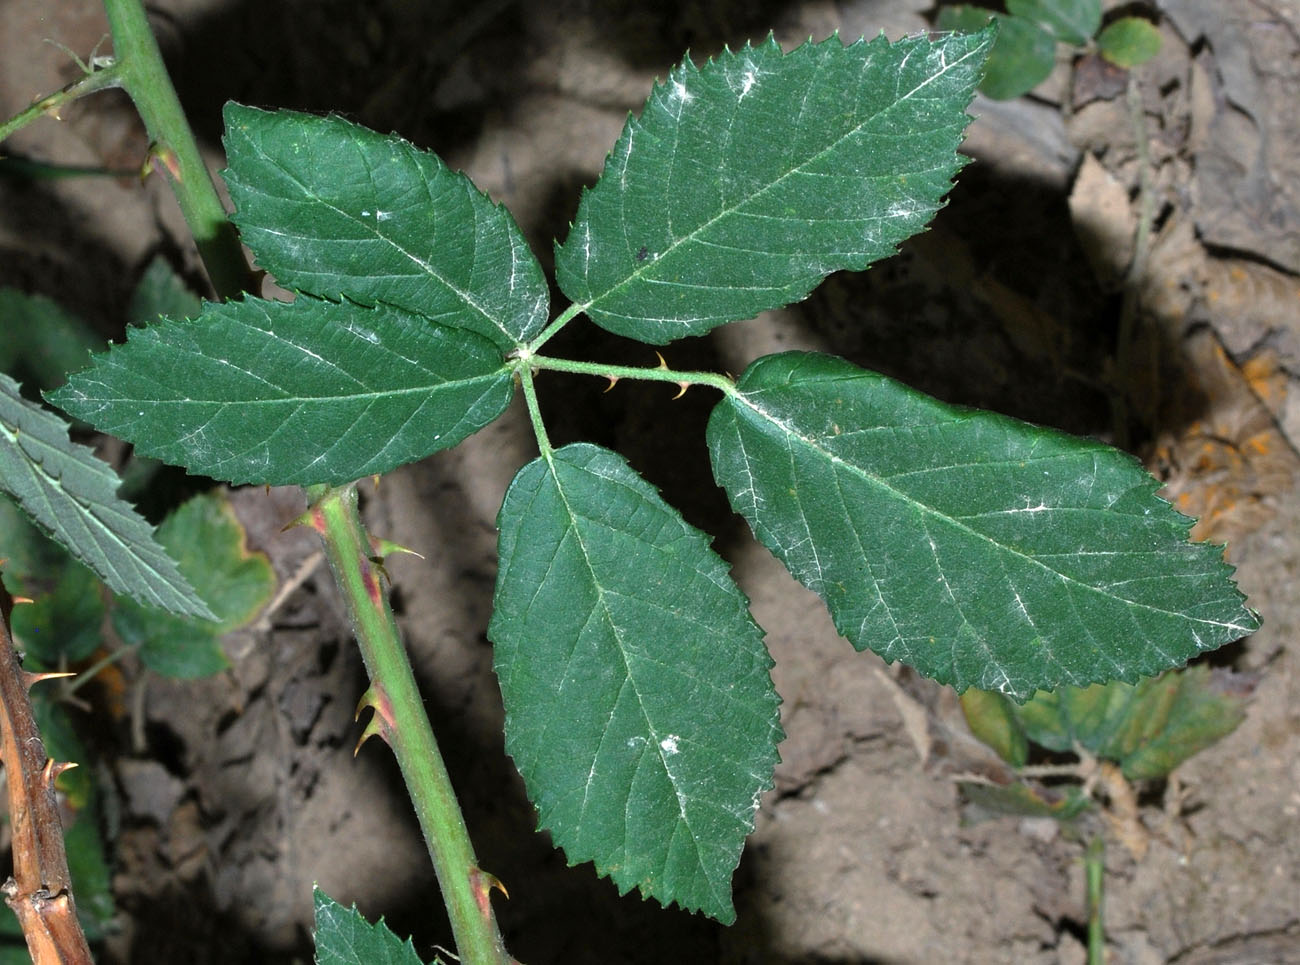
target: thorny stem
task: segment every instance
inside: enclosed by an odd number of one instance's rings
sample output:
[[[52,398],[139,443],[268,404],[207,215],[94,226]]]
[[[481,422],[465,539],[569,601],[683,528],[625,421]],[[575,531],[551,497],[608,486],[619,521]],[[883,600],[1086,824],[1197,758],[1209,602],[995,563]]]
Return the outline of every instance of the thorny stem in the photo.
[[[534,355],[527,359],[528,366],[535,370],[548,370],[597,376],[616,380],[625,378],[629,379],[659,381],[686,386],[693,385],[707,385],[717,389],[728,395],[736,395],[735,383],[726,376],[711,372],[674,370],[666,367],[635,367],[614,365]]]
[[[0,754],[6,778],[14,873],[0,888],[19,921],[34,965],[90,965],[92,959],[76,914],[54,784],[57,775],[69,765],[58,765],[46,756],[27,693],[29,677],[24,678],[9,629],[11,598],[0,582]]]
[[[243,256],[234,227],[229,220],[170,79],[140,0],[103,0],[112,35],[119,82],[131,98],[164,165],[172,171],[172,185],[177,201],[193,236],[215,292],[223,300],[257,288],[256,281]]]
[[[475,965],[503,965],[512,961],[505,950],[489,901],[491,888],[500,884],[479,868],[457,800],[430,725],[382,583],[378,561],[372,560],[370,543],[358,513],[355,484],[339,488],[320,486],[308,488],[310,524],[321,534],[329,565],[342,594],[371,683],[358,711],[369,707],[374,713],[362,736],[380,735],[392,748],[416,811],[441,888],[461,961]]]

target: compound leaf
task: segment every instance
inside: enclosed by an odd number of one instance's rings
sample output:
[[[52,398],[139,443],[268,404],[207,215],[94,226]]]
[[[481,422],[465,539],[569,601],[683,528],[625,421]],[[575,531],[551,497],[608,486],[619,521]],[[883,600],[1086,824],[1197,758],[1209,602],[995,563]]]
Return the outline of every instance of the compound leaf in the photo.
[[[932,218],[962,161],[956,153],[993,31],[928,40],[919,36],[890,43],[883,37],[846,46],[836,37],[783,54],[774,40],[723,54],[698,69],[687,57],[651,95],[639,118],[630,118],[595,187],[584,193],[574,225],[556,252],[557,283],[599,326],[653,344],[693,334],[802,299],[831,271],[860,270],[888,255]]]
[[[183,322],[168,321],[128,333],[128,342],[94,358],[94,364],[49,398],[99,429],[135,443],[139,451],[199,473],[236,483],[283,484],[341,483],[392,469],[457,443],[501,414],[512,396],[512,381],[497,347],[470,331],[436,324],[395,309],[324,301],[303,296],[291,304],[254,299],[208,306],[198,320]]]
[[[545,324],[550,294],[542,270],[507,210],[490,202],[464,175],[449,170],[440,159],[395,136],[383,136],[336,116],[320,117],[288,111],[269,112],[230,103],[225,110],[228,187],[237,209],[234,219],[257,260],[284,286],[330,298],[344,297],[367,305],[383,303],[482,335],[507,352],[537,332]]]
[[[1102,10],[1101,0],[1007,0],[1007,9],[1011,14],[1029,20],[1040,26],[1058,40],[1076,46],[1084,46],[1096,33],[1101,24]]]
[[[381,920],[372,926],[355,907],[345,908],[316,887],[313,892],[315,915],[315,960],[318,965],[423,965],[410,940],[402,942]]]
[[[838,628],[859,650],[868,648],[957,688],[980,687],[1024,701],[1036,690],[1154,674],[1254,630],[1258,623],[1233,583],[1219,546],[1187,542],[1190,521],[1154,494],[1159,485],[1130,457],[1111,448],[990,413],[953,407],[831,356],[790,353],[758,359],[712,413],[707,434],[715,476],[760,540],[805,584],[825,599]]]
[[[56,415],[22,398],[17,383],[0,373],[0,485],[44,532],[53,537],[101,578],[113,590],[179,614],[212,618],[212,613],[155,540],[152,527],[116,494],[119,479],[89,448],[69,441],[66,423]]]
[[[665,904],[673,901],[726,922],[734,920],[729,885],[762,791],[771,786],[780,731],[769,656],[743,596],[701,533],[686,524],[617,454],[581,443],[556,450],[524,467],[512,482],[500,513],[500,565],[490,634],[506,711],[506,741],[541,820],[572,863],[590,860],[624,892],[634,886]]]

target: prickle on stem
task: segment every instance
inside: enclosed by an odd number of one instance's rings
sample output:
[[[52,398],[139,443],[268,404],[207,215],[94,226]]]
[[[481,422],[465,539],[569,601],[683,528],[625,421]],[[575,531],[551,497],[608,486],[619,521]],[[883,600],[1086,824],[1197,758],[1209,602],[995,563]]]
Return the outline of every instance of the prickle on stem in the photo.
[[[492,874],[476,867],[471,867],[469,874],[471,887],[480,912],[485,918],[491,915],[490,896],[492,889],[498,889],[509,900],[509,895],[508,891],[502,882]]]
[[[679,387],[679,392],[673,398],[674,401],[681,398],[690,386],[692,384],[687,381],[680,381],[676,383]],[[662,354],[656,350],[655,353],[659,360],[659,364],[657,368],[665,371],[670,370]]]

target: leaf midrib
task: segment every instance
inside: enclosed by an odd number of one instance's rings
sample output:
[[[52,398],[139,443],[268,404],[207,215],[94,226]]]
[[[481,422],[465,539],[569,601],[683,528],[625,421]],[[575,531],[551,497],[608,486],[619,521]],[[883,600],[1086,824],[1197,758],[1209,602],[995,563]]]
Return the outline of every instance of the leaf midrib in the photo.
[[[895,499],[915,509],[925,517],[930,517],[953,526],[1001,551],[1026,561],[1067,583],[1126,606],[1142,609],[1168,617],[1190,621],[1212,627],[1220,627],[1244,633],[1252,629],[1237,624],[1191,617],[1181,612],[1172,611],[1139,601],[1128,600],[1076,579],[1047,565],[1037,558],[1005,545],[939,510],[895,488],[883,479],[845,460],[820,444],[816,438],[805,435],[773,413],[763,408],[741,390],[729,398],[742,403],[758,416],[766,420],[789,438],[796,439],[808,449],[870,485],[882,490]]]
[[[443,381],[421,386],[369,392],[335,393],[318,396],[284,396],[276,398],[250,399],[199,399],[193,398],[144,400],[153,405],[182,407],[219,405],[223,410],[232,406],[246,407],[313,404],[324,405],[337,403],[372,402],[421,394],[432,395],[442,390],[473,386],[480,382],[487,383],[500,381],[503,376],[509,376],[512,372],[507,366],[487,374]],[[114,404],[123,402],[120,396],[108,398],[95,398],[79,390],[78,395],[83,402],[94,404]]]
[[[642,711],[642,716],[651,732],[651,739],[676,797],[681,823],[687,828],[696,856],[696,865],[712,892],[713,885],[704,866],[697,835],[686,812],[677,781],[665,758],[640,689],[630,665],[623,644],[623,634],[605,601],[606,591],[597,575],[578,523],[581,515],[575,512],[566,494],[557,471],[554,449],[545,453],[547,466],[570,522],[570,529],[579,548],[594,587],[606,622],[618,643],[617,649],[625,669],[625,678],[632,687]],[[581,810],[585,813],[587,797],[592,784],[588,781]],[[573,466],[579,471],[586,471],[584,467]]]

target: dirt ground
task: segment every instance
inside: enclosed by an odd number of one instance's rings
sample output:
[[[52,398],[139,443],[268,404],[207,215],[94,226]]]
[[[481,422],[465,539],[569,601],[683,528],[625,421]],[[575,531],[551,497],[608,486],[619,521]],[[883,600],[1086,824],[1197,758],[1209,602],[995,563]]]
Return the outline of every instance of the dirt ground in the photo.
[[[1115,963],[1300,963],[1300,684],[1294,439],[1300,438],[1300,4],[1294,0],[1168,0],[1128,6],[1158,17],[1164,49],[1138,76],[1147,132],[1140,152],[1120,78],[1089,59],[1060,68],[1030,99],[978,103],[966,150],[973,158],[931,231],[864,275],[834,277],[806,303],[670,347],[673,365],[738,370],[763,352],[800,346],[835,352],[946,398],[1114,440],[1108,391],[1139,197],[1140,153],[1150,160],[1157,220],[1146,271],[1131,283],[1138,305],[1130,444],[1229,548],[1264,629],[1214,659],[1261,676],[1245,723],[1180,770],[1177,808],[1169,785],[1146,788],[1140,801],[1150,847],[1140,862],[1114,840],[1108,850],[1106,914]],[[953,777],[979,755],[962,735],[950,696],[838,639],[821,605],[750,539],[711,481],[703,438],[707,392],[670,404],[663,390],[555,377],[542,384],[554,442],[588,439],[618,449],[694,522],[712,533],[768,632],[788,740],[735,881],[739,921],[730,928],[625,896],[551,849],[502,750],[500,702],[485,636],[495,572],[495,513],[512,474],[533,452],[521,410],[453,450],[392,474],[364,497],[371,528],[425,554],[390,563],[403,625],[482,863],[510,887],[497,909],[511,951],[523,962],[1082,963],[1084,918],[1082,847],[1037,820],[967,822]],[[128,716],[107,728],[118,753],[103,770],[116,802],[115,887],[122,927],[102,951],[104,962],[286,962],[310,960],[311,884],[415,937],[426,957],[443,934],[436,885],[389,755],[376,741],[353,760],[353,709],[365,683],[334,592],[306,533],[280,530],[301,508],[295,491],[244,490],[234,495],[252,540],[297,587],[268,619],[227,641],[232,670],[196,684],[136,678]],[[774,30],[780,42],[926,30],[930,3],[810,0],[447,4],[437,0],[160,0],[149,7],[187,108],[217,168],[222,102],[340,112],[435,150],[513,212],[544,263],[630,111],[688,47],[696,58]],[[119,332],[129,291],[150,257],[160,252],[200,284],[202,274],[165,183],[129,178],[0,183],[0,283],[50,295],[109,333]],[[76,67],[48,39],[86,56],[107,30],[93,0],[0,0],[0,116],[71,80]],[[149,147],[125,100],[107,93],[24,130],[6,149],[33,159],[135,170]],[[561,350],[647,364],[646,350],[576,324]]]

